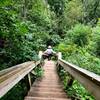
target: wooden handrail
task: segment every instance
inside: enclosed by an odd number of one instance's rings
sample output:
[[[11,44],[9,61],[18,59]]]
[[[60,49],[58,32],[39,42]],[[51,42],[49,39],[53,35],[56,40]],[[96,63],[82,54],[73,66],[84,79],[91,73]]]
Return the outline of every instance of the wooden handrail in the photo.
[[[79,67],[68,62],[60,58],[58,58],[58,64],[62,66],[67,72],[81,83],[82,83],[87,90],[92,94],[95,96],[96,100],[100,100],[100,76],[96,74],[94,74],[94,73]]]
[[[9,71],[19,68],[22,68],[19,66],[23,66],[21,65],[25,64],[23,65],[28,64],[26,65],[30,64],[30,60],[29,62],[25,62],[21,64],[16,65],[9,68],[5,69],[1,71],[0,72],[0,78],[3,74],[8,73],[9,73]]]
[[[10,68],[6,69],[2,71],[0,71],[0,99],[3,96],[12,88],[21,80],[22,80],[27,74],[29,79],[29,83],[31,86],[30,79],[30,73],[39,63],[40,65],[40,61],[35,62],[33,61],[28,61],[30,62],[25,62],[25,63],[14,66]],[[79,67],[63,60],[62,57],[61,53],[58,53],[58,64],[60,65],[72,76],[85,86],[88,91],[95,96],[96,100],[100,100],[100,76],[93,73],[89,71]],[[42,52],[40,52],[39,55],[39,56],[41,60],[41,56]]]
[[[29,74],[39,63],[40,65],[40,61],[35,62],[33,61],[29,61],[31,62],[26,62],[22,64],[17,65],[10,68],[6,69],[2,71],[0,71],[0,98],[3,96],[12,88],[21,80],[27,75],[28,75],[28,78],[30,74]],[[30,78],[29,81],[30,82]],[[28,83],[30,84],[32,83]]]

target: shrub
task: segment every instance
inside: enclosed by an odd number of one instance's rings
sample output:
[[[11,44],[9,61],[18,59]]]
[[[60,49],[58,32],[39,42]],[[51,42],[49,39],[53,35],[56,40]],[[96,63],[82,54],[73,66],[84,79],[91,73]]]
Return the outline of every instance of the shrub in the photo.
[[[70,42],[72,42],[76,44],[78,46],[84,47],[85,46],[89,44],[89,38],[91,35],[92,31],[90,27],[88,26],[87,26],[80,24],[76,24],[78,25],[74,25],[76,26],[74,27],[70,30],[68,31],[66,35],[65,40],[68,39],[66,40],[70,40]]]
[[[93,49],[92,50],[95,55],[100,57],[100,26],[95,26],[97,27],[93,28],[93,34],[92,45],[91,45]]]

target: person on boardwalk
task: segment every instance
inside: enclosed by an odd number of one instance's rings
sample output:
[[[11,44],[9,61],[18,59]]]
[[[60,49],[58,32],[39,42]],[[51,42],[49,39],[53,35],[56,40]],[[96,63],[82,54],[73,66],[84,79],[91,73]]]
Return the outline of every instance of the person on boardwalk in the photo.
[[[43,56],[43,59],[46,59],[46,57],[49,61],[53,55],[57,55],[56,54],[55,50],[54,52],[51,46],[48,46],[47,50],[45,51],[44,52],[42,56]]]

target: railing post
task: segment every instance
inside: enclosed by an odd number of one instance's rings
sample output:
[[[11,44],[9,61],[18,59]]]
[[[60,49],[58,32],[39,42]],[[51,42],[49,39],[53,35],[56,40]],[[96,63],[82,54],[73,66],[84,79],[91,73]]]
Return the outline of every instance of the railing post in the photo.
[[[31,79],[30,73],[28,73],[25,78],[25,82],[28,90],[30,89],[32,84]]]
[[[60,52],[58,52],[58,59],[61,59],[62,57],[62,53]]]
[[[40,66],[43,66],[44,65],[44,61],[42,56],[43,54],[43,52],[41,51],[39,51],[39,56],[38,54],[40,61]]]
[[[39,51],[39,56],[38,54],[40,61],[42,58],[42,56],[43,52],[41,51]]]
[[[29,72],[28,77],[29,86],[30,88],[32,84],[31,81],[31,76]]]

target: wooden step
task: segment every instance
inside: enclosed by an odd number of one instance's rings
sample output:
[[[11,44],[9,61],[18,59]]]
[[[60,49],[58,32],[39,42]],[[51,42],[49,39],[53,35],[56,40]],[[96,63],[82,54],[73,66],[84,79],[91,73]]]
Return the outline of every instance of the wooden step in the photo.
[[[64,98],[51,98],[39,97],[31,97],[29,96],[24,99],[26,100],[70,100],[72,99]]]
[[[58,98],[67,98],[67,97],[66,93],[62,92],[47,92],[41,91],[43,92],[39,91],[31,91],[33,92],[29,92],[28,96],[35,97],[42,97],[51,98],[49,97]]]
[[[31,87],[42,87],[55,88],[62,88],[62,86],[60,85],[51,85],[50,83],[49,87],[46,83],[46,85],[44,84],[37,84]]]
[[[50,84],[50,83],[54,84],[52,83],[58,83],[63,84],[59,81],[61,80],[48,80],[44,79],[42,80],[37,82],[46,82]]]
[[[57,82],[51,82],[53,84],[50,84],[51,83],[49,82],[38,82],[37,84],[41,84],[42,86],[42,84],[47,85],[49,84],[50,85],[58,85],[62,86],[62,84]],[[32,86],[36,85],[36,82],[35,84]]]
[[[64,90],[60,88],[52,88],[44,87],[46,88],[42,87],[33,87],[29,90],[32,91],[42,91],[40,92],[44,91],[44,92],[48,91],[49,93],[49,91],[56,92],[64,92]]]
[[[54,82],[50,81],[52,82],[46,81],[43,81],[35,83],[31,86],[33,87],[37,85],[42,85],[55,86],[57,85],[63,87],[62,83],[60,83],[56,81],[57,82]],[[50,85],[50,83],[51,83],[51,84]]]

